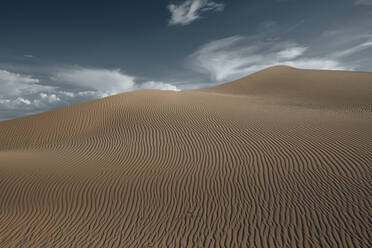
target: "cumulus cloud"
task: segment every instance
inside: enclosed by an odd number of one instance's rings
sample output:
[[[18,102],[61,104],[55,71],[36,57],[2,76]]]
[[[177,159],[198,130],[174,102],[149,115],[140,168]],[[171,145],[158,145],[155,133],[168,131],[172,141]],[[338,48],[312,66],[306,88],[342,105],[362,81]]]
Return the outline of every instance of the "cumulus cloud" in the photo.
[[[58,102],[62,100],[54,94],[42,93],[38,94],[31,94],[23,96],[16,97],[6,96],[0,96],[0,121],[13,118],[45,111],[49,110],[55,107],[62,107]]]
[[[5,94],[15,96],[13,95],[18,95],[26,93],[36,93],[41,91],[50,90],[54,87],[52,87],[47,86],[43,85],[40,84],[39,79],[34,78],[28,75],[24,75],[0,69],[0,80],[1,90],[0,97]]]
[[[33,114],[33,111],[37,109],[40,104],[38,103],[38,98],[42,98],[40,94],[48,94],[51,92],[56,90],[55,86],[50,86],[42,84],[39,79],[32,76],[17,73],[5,70],[0,70],[0,85],[1,89],[0,94],[0,120],[16,117],[23,114],[28,112]],[[41,102],[43,100],[39,100]]]
[[[316,57],[311,57],[305,56],[308,48],[291,41],[266,41],[256,37],[234,36],[210,42],[201,47],[189,57],[193,68],[201,73],[207,74],[212,80],[223,81],[232,80],[252,73],[265,68],[276,65],[287,65],[300,68],[311,69],[323,69],[338,70],[351,69],[344,66],[337,60],[332,58]]]
[[[82,68],[74,68],[70,69],[66,69],[56,73],[54,79],[58,81],[88,90],[95,90],[100,92],[105,95],[110,95],[115,94],[126,91],[132,89],[135,84],[134,77],[127,75],[123,73],[118,70],[94,69]]]
[[[0,97],[0,120],[4,120],[35,113],[47,111],[53,109],[108,96],[128,91],[144,89],[149,89],[170,90],[174,91],[179,90],[176,86],[170,83],[152,81],[138,82],[135,77],[126,74],[116,69],[111,70],[105,69],[73,67],[56,70],[51,70],[53,71],[49,78],[42,80],[33,76],[20,74],[4,70],[0,70],[0,84],[1,88]]]
[[[175,90],[178,90],[177,87],[169,83],[160,82],[154,81],[150,81],[139,83],[135,77],[126,74],[117,69],[112,70],[102,69],[74,68],[70,69],[66,69],[55,74],[54,80],[82,89],[85,95],[88,92],[96,92],[97,95],[102,96],[107,96],[117,94],[123,92],[144,89]]]
[[[167,9],[171,12],[171,17],[169,21],[169,25],[187,25],[195,21],[200,18],[203,12],[212,11],[223,11],[225,5],[222,3],[217,3],[213,1],[207,0],[187,0],[182,3],[178,5],[176,4],[169,4]]]
[[[52,94],[40,93],[40,98],[44,100],[45,100],[50,103],[59,102],[61,100],[56,94]]]

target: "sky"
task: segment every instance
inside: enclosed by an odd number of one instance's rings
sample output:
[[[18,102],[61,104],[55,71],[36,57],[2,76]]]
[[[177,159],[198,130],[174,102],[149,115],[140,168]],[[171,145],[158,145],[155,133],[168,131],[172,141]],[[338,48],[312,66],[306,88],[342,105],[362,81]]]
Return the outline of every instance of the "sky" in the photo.
[[[133,1],[113,0],[103,1],[89,0],[2,0],[0,10],[0,121],[29,115],[129,91],[145,89],[176,90],[194,89],[208,87],[237,79],[271,66],[282,64],[299,68],[314,69],[372,71],[372,0],[182,0]]]

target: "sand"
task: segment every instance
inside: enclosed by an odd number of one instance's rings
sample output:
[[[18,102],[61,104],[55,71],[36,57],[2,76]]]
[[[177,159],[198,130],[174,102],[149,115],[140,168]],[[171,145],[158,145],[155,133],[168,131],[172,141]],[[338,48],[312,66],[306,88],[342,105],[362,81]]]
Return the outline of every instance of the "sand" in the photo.
[[[361,247],[372,248],[372,73],[305,70],[279,66],[270,68],[236,81],[208,89],[176,92],[149,90],[131,92],[27,117],[0,122],[0,247]]]

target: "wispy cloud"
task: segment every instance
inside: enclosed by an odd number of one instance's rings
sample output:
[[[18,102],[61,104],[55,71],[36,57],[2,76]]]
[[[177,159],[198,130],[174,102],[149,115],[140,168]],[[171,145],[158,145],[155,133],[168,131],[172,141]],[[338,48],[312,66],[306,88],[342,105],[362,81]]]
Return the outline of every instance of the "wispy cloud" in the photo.
[[[289,47],[285,49],[280,51],[277,53],[278,57],[278,58],[283,59],[294,59],[302,55],[306,52],[307,48],[305,47],[300,47],[295,44],[291,47]]]
[[[364,50],[372,48],[372,39],[371,39],[367,41],[356,45],[345,50],[338,52],[333,55],[336,57],[343,57],[352,55],[360,52]]]
[[[182,3],[177,5],[178,4],[169,4],[167,9],[171,12],[171,17],[169,21],[169,25],[187,25],[195,21],[200,18],[203,12],[212,11],[222,11],[225,6],[223,3],[217,3],[213,1],[207,0],[187,0]]]
[[[308,48],[291,41],[266,41],[256,37],[234,36],[210,42],[203,46],[190,56],[190,58],[193,69],[208,75],[212,80],[223,81],[232,80],[252,73],[270,66],[282,64],[301,68],[342,70],[346,68],[337,60],[329,58],[305,56]]]

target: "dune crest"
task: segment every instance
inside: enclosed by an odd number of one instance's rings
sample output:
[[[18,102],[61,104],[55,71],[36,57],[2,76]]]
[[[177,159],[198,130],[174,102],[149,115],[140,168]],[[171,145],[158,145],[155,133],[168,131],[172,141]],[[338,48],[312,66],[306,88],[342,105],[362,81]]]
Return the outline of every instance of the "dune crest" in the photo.
[[[0,247],[371,247],[372,175],[372,73],[331,71],[302,70],[281,66],[270,68],[236,81],[207,89],[177,92],[149,90],[130,92],[57,110],[0,123]]]

